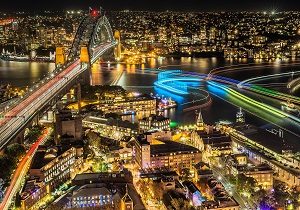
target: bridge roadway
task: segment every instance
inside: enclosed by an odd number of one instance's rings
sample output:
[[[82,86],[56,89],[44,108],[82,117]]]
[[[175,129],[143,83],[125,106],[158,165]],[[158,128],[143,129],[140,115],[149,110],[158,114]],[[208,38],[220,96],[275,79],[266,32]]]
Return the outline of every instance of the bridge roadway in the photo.
[[[0,150],[14,137],[15,137],[32,118],[64,88],[73,80],[89,67],[87,64],[81,64],[79,59],[76,59],[64,70],[59,73],[53,77],[47,82],[20,103],[18,104],[8,112],[6,113],[2,119],[0,119]],[[90,63],[93,63],[102,55],[109,49],[113,47],[117,43],[113,42],[108,42],[101,45],[94,49],[93,50],[93,56]]]

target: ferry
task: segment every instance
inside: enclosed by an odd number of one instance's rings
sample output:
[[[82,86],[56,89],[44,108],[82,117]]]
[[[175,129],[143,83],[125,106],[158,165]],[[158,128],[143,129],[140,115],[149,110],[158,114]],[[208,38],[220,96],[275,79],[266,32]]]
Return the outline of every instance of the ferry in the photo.
[[[177,103],[170,98],[169,99],[163,98],[165,99],[160,99],[159,103],[158,104],[158,111],[162,111],[173,108],[177,107]]]
[[[281,102],[281,109],[284,111],[295,113],[299,114],[300,110],[294,105],[296,104],[294,104],[289,101],[285,102]]]

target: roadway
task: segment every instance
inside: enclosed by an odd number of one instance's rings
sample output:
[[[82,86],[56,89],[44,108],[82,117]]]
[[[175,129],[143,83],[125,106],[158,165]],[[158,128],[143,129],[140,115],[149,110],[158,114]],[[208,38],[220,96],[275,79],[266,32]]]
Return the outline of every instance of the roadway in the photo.
[[[13,177],[9,186],[6,190],[2,201],[0,205],[0,210],[4,210],[8,209],[11,205],[13,200],[14,200],[14,197],[20,188],[21,185],[26,175],[31,163],[33,157],[37,150],[39,146],[40,145],[44,143],[48,138],[51,131],[52,130],[48,129],[44,131],[43,135],[38,138],[38,139],[31,147],[18,165],[18,166],[14,173]]]
[[[257,209],[257,208],[254,202],[250,199],[246,199],[241,196],[237,191],[235,188],[226,177],[224,173],[224,169],[222,168],[212,167],[212,170],[215,176],[217,177],[218,181],[220,181],[225,188],[227,192],[229,192],[238,203],[240,205],[241,209],[242,210],[253,210]]]
[[[11,137],[20,131],[21,131],[22,127],[26,125],[38,111],[54,97],[74,79],[78,76],[89,67],[87,64],[81,64],[79,58],[71,63],[66,69],[55,75],[33,92],[26,98],[6,113],[2,119],[0,119],[0,150],[9,142]],[[93,50],[93,57],[91,61],[93,63],[104,53],[110,48],[114,46],[116,42],[110,42],[99,46]]]

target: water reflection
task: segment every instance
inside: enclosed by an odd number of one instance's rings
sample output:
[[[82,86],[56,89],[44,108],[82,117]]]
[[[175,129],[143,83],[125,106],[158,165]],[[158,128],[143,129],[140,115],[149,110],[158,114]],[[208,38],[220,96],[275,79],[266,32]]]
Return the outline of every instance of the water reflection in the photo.
[[[8,83],[14,86],[18,86],[22,87],[25,86],[30,85],[37,82],[55,69],[55,64],[53,63],[38,63],[16,62],[12,62],[4,61],[0,60],[0,80],[1,84],[6,84]]]
[[[101,76],[102,70],[102,66],[97,63],[96,63],[92,65],[91,72],[91,85],[94,86],[98,85],[103,84],[103,77]]]

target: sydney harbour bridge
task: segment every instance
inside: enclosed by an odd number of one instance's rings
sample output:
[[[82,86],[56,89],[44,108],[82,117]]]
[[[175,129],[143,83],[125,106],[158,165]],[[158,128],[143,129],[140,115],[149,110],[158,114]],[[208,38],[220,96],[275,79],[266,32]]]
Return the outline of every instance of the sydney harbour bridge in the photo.
[[[80,23],[78,28],[71,48],[67,54],[62,47],[57,47],[56,52],[56,69],[44,79],[34,86],[30,88],[28,92],[8,107],[1,113],[0,124],[0,149],[3,149],[9,142],[23,137],[17,137],[23,135],[25,128],[38,116],[59,101],[62,95],[66,93],[69,89],[77,83],[82,74],[90,69],[91,65],[97,61],[103,54],[117,45],[117,40],[115,40],[110,24],[106,16],[99,11],[93,11],[85,16]]]

